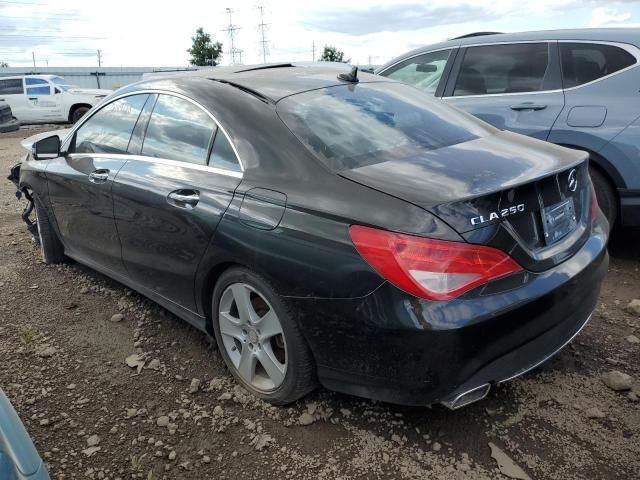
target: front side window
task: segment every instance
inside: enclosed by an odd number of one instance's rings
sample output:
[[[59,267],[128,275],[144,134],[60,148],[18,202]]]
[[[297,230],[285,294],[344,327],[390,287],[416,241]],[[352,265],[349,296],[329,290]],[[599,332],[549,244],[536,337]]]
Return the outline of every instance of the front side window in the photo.
[[[215,123],[205,111],[188,101],[181,98],[168,95],[160,95],[153,110],[147,129],[142,150],[142,155],[206,165],[209,144],[216,127]]]
[[[456,83],[453,96],[481,95],[536,92],[546,89],[544,85],[550,64],[549,46],[547,42],[537,43],[503,44],[469,47],[466,51]]]
[[[24,94],[23,87],[23,83],[22,79],[0,79],[0,95]]]
[[[329,168],[334,171],[346,170],[386,161],[419,159],[425,152],[467,141],[490,134],[494,129],[473,117],[427,95],[408,85],[392,82],[377,82],[352,85],[342,85],[304,92],[284,98],[277,103],[278,114],[285,124],[310,151]]]
[[[430,52],[404,61],[384,71],[381,75],[387,77],[409,84],[424,91],[426,93],[434,95],[438,86],[448,59],[452,51],[451,49],[447,49],[434,52]]]
[[[564,88],[569,88],[587,83],[611,74],[637,63],[636,58],[624,49],[612,45],[581,43],[560,43],[560,48]]]
[[[97,153],[126,154],[131,135],[140,113],[149,95],[142,94],[125,97],[108,104],[93,115],[76,131],[74,141],[70,149],[70,153]]]
[[[238,158],[237,158],[229,141],[224,134],[221,129],[218,129],[215,138],[209,160],[209,166],[236,171],[241,171],[241,167]]]

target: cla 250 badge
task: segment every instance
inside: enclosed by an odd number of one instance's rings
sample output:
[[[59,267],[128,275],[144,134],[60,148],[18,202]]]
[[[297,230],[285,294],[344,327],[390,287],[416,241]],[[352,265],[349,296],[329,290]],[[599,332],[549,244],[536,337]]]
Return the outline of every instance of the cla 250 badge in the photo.
[[[482,215],[475,217],[471,218],[470,223],[474,226],[486,223],[495,220],[519,213],[524,212],[525,208],[525,203],[520,203],[522,204],[513,205],[495,212],[491,212],[487,215]]]

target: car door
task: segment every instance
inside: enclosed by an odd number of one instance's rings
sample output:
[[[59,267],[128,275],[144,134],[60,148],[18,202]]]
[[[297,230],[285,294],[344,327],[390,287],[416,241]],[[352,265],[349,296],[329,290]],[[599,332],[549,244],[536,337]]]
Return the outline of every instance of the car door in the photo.
[[[123,261],[132,280],[179,305],[195,312],[194,283],[198,265],[242,177],[240,163],[227,135],[204,108],[192,100],[180,95],[160,94],[149,118],[139,155],[132,158],[119,172],[114,187],[114,211],[121,244]]]
[[[23,78],[9,78],[1,79],[0,77],[0,101],[4,100],[11,107],[12,115],[22,122],[26,121],[25,116],[29,114],[27,111],[28,107],[26,97],[24,94]]]
[[[392,65],[379,72],[379,75],[409,84],[431,95],[441,96],[441,91],[444,86],[444,80],[447,76],[447,72],[454,60],[458,47],[431,51],[410,57]]]
[[[476,116],[499,128],[546,140],[554,123],[564,106],[564,95],[561,84],[557,45],[555,42],[531,42],[470,46],[465,48],[459,53],[444,91],[443,100]]]
[[[113,180],[128,158],[128,147],[134,127],[149,95],[139,94],[117,99],[105,105],[80,124],[63,147],[67,152],[62,156],[50,161],[46,171],[50,201],[61,237],[65,247],[65,253],[95,267],[106,269],[113,273],[125,275],[126,271],[122,263],[121,250],[114,219],[112,194]]]
[[[25,121],[36,122],[59,121],[64,119],[62,108],[62,103],[59,95],[56,95],[52,86],[46,79],[30,77],[25,77],[25,92],[26,100]]]

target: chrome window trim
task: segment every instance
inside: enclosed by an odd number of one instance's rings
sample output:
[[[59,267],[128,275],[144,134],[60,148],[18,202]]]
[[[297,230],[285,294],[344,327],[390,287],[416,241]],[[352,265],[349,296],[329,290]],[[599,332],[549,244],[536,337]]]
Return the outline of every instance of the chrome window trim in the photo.
[[[159,89],[144,89],[135,91],[124,93],[110,99],[108,102],[100,104],[86,115],[81,118],[81,120],[74,125],[62,142],[63,150],[68,148],[68,143],[78,129],[98,112],[103,108],[120,99],[135,95],[149,94],[168,95],[183,99],[193,104],[205,112],[214,122],[216,126],[225,136],[231,146],[240,166],[242,174],[245,168],[240,156],[230,136],[214,115],[202,105],[188,96],[175,92]],[[216,170],[222,170],[235,173],[239,173],[232,170],[221,169],[216,167],[209,167],[206,165],[199,166],[206,167]],[[128,157],[154,158],[156,157],[148,157],[140,155],[125,155]],[[180,164],[193,165],[197,164],[172,160]]]
[[[640,66],[640,49],[634,45],[625,43],[594,40],[576,40],[564,39],[562,40],[542,40],[520,41],[508,41],[462,45],[459,47],[472,47],[498,45],[518,44],[525,43],[550,43],[554,42],[561,43],[579,43],[609,45],[623,49],[632,55],[637,60],[634,64],[605,76],[596,79],[590,82],[568,88],[530,92],[501,93],[459,96],[444,96],[439,98],[445,99],[464,98],[478,98],[504,96],[546,94],[570,91],[588,86]]]
[[[219,168],[176,160],[141,155],[121,154],[95,153],[72,153],[67,156],[73,158],[79,158],[89,156],[95,158],[104,158],[141,161],[170,166],[175,166],[183,168],[189,168],[195,170],[212,173],[235,178],[243,178],[243,172]]]
[[[452,46],[446,47],[426,51],[406,57],[388,66],[376,74],[380,76],[384,76],[382,74],[391,68],[399,64],[411,59],[427,54],[434,53],[439,51],[450,50],[455,50],[461,48],[458,46]]]

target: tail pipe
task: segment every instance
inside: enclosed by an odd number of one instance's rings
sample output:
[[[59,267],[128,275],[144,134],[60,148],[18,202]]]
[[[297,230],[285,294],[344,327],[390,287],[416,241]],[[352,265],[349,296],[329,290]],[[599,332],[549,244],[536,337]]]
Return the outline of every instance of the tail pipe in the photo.
[[[450,409],[455,410],[466,406],[470,404],[481,400],[485,398],[489,392],[491,384],[487,383],[456,395],[442,401],[441,404]]]

